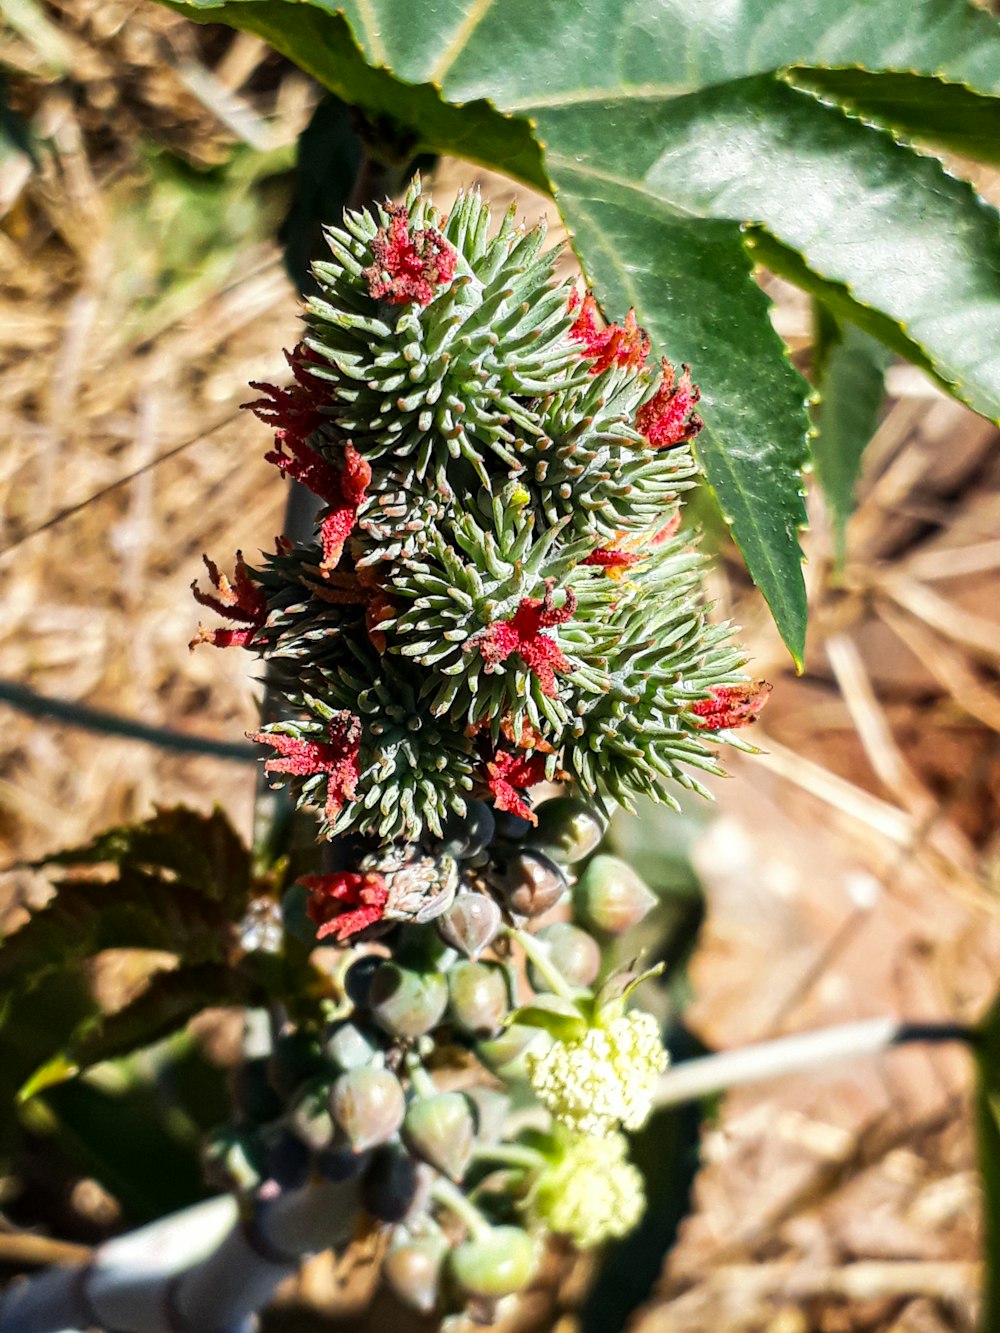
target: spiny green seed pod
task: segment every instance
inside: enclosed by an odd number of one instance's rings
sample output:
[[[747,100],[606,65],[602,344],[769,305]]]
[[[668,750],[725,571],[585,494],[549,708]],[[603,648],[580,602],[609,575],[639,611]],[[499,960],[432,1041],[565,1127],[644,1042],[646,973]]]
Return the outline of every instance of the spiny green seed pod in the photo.
[[[537,938],[547,947],[553,965],[571,985],[583,988],[590,986],[599,973],[601,965],[601,952],[593,938],[577,926],[567,923],[554,923],[538,932]],[[528,974],[532,986],[538,991],[545,991],[550,988],[546,980],[529,961]]]
[[[575,913],[584,923],[612,935],[620,935],[639,923],[657,903],[656,897],[633,868],[615,856],[602,854],[593,858],[581,876],[573,894]]]
[[[405,1304],[428,1315],[438,1304],[442,1266],[448,1251],[447,1241],[439,1232],[413,1236],[404,1228],[397,1228],[383,1266],[383,1276],[395,1295]]]
[[[476,1133],[476,1116],[468,1099],[459,1092],[443,1092],[431,1096],[419,1097],[410,1104],[403,1122],[402,1138],[413,1153],[454,1181],[460,1181],[470,1160]]]
[[[337,1024],[326,1034],[322,1048],[325,1058],[333,1068],[341,1072],[364,1067],[371,1063],[377,1051],[375,1043],[354,1023],[345,1021]]]
[[[759,710],[726,627],[710,625],[701,595],[702,563],[687,534],[674,535],[680,494],[692,483],[697,391],[689,377],[650,360],[650,341],[630,314],[623,325],[598,326],[595,302],[555,283],[541,228],[526,232],[508,215],[493,235],[489,210],[474,193],[460,197],[445,220],[413,184],[405,203],[347,215],[327,232],[331,259],[314,267],[319,293],[308,303],[306,336],[291,358],[293,387],[265,389],[257,413],[278,431],[272,462],[313,489],[323,504],[316,542],[278,551],[255,570],[239,560],[232,581],[208,566],[215,593],[198,596],[237,625],[198,636],[219,646],[237,642],[272,663],[290,713],[257,736],[275,749],[266,770],[322,812],[325,835],[356,832],[415,843],[464,816],[472,799],[489,799],[501,813],[527,814],[526,791],[544,778],[566,774],[601,805],[659,793],[662,780],[701,790],[690,770],[716,771],[713,747]]]
[[[342,1074],[335,1082],[329,1096],[329,1110],[334,1120],[345,1133],[353,1150],[359,1152],[386,1142],[396,1134],[402,1124],[406,1109],[405,1097],[399,1080],[387,1069],[361,1068]]]
[[[557,864],[541,851],[526,848],[519,852],[509,861],[502,883],[502,888],[512,912],[526,918],[537,917],[550,910],[559,902],[568,887],[568,881]]]
[[[473,1036],[489,1037],[498,1032],[510,1008],[510,992],[506,975],[501,965],[481,962],[464,962],[456,965],[448,975],[448,1016],[461,1031]]]
[[[331,1085],[329,1080],[321,1076],[304,1085],[298,1091],[288,1113],[288,1127],[311,1151],[318,1152],[330,1146],[335,1136],[335,1125],[329,1108]]]
[[[540,850],[560,864],[571,865],[589,856],[601,842],[607,827],[607,819],[590,804],[573,797],[558,797],[539,806],[537,812],[538,824],[530,838],[531,846]]]
[[[404,1038],[417,1037],[429,1032],[440,1022],[448,1002],[448,984],[444,975],[437,972],[418,972],[403,968],[392,962],[383,962],[374,975],[368,998],[369,1008],[376,1022],[393,1036]]]
[[[535,1246],[527,1233],[517,1227],[502,1226],[492,1228],[482,1235],[470,1238],[451,1251],[449,1258],[451,1272],[462,1289],[470,1295],[489,1298],[500,1297],[520,1291],[531,1281],[537,1266]]]
[[[445,942],[467,958],[475,961],[496,937],[503,923],[501,910],[496,902],[486,894],[477,892],[466,892],[458,895],[449,910],[440,917],[436,924],[439,935]]]

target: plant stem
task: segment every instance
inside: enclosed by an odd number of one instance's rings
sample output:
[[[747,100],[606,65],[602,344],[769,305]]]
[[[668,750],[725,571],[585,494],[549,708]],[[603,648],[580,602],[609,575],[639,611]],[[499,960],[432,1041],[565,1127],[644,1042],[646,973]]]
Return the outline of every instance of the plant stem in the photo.
[[[412,1087],[417,1096],[423,1098],[435,1096],[438,1090],[431,1076],[421,1063],[417,1057],[411,1055],[407,1060],[407,1069]]]
[[[579,991],[571,985],[552,962],[546,945],[527,932],[514,927],[508,927],[507,932],[510,937],[518,942],[526,956],[550,987],[555,994],[571,1001],[577,998]]]
[[[524,1144],[506,1143],[476,1145],[473,1150],[473,1159],[479,1161],[491,1161],[532,1171],[543,1169],[547,1164],[547,1159],[541,1152]]]
[[[975,1038],[974,1030],[956,1023],[907,1023],[891,1018],[877,1018],[782,1038],[683,1062],[669,1069],[659,1080],[654,1104],[661,1107],[691,1101],[735,1087],[829,1065],[842,1060],[854,1060],[882,1052],[893,1046],[915,1041],[969,1041]]]
[[[453,1184],[443,1177],[437,1177],[431,1188],[432,1199],[453,1213],[464,1222],[474,1239],[485,1239],[492,1230],[491,1225],[471,1201]]]

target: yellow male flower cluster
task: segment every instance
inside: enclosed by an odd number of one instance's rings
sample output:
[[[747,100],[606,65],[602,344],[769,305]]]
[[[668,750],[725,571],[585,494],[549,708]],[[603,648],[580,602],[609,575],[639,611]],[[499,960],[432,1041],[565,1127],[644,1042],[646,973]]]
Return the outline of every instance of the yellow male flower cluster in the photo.
[[[632,1131],[642,1126],[649,1114],[657,1079],[669,1062],[653,1015],[636,1010],[587,1028],[581,1036],[555,1041],[543,1052],[529,1052],[525,1059],[529,1080],[535,1093],[557,1121],[583,1134],[604,1135],[612,1132],[620,1125]]]
[[[538,1178],[527,1205],[531,1218],[558,1234],[567,1236],[580,1248],[592,1247],[606,1240],[626,1235],[639,1222],[645,1207],[643,1179],[638,1169],[627,1160],[627,1141],[622,1134],[614,1132],[606,1135],[583,1135],[570,1139],[562,1157],[544,1170]]]

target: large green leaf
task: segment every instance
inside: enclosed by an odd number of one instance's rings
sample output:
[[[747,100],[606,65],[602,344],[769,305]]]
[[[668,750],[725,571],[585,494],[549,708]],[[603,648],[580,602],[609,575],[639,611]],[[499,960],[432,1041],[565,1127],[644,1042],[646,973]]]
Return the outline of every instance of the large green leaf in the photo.
[[[701,462],[793,655],[801,656],[806,610],[795,531],[803,519],[798,482],[806,428],[805,395],[766,325],[766,306],[750,284],[739,229],[755,223],[753,256],[784,259],[783,272],[842,307],[839,312],[910,357],[983,414],[1000,415],[996,221],[939,167],[860,119],[864,115],[904,135],[993,158],[1000,73],[1000,27],[961,0],[675,0],[627,6],[612,0],[345,0],[342,5],[264,0],[195,1],[174,7],[204,21],[219,19],[261,34],[410,150],[447,151],[498,167],[554,191],[582,261],[612,317],[630,300],[666,355],[691,359],[706,399]]]
[[[855,491],[864,451],[876,428],[885,392],[885,372],[892,356],[883,346],[854,326],[840,323],[829,311],[818,305],[816,309],[813,361],[820,399],[816,415],[817,428],[812,450],[816,474],[825,496],[834,530],[837,564],[844,564],[846,524],[855,506]]]

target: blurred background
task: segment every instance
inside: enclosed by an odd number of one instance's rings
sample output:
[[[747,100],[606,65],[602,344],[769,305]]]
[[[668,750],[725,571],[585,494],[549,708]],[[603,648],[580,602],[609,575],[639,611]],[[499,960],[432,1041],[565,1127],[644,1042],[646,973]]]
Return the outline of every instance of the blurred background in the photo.
[[[0,47],[0,866],[40,857],[165,805],[219,806],[250,837],[256,768],[245,759],[188,753],[31,714],[24,690],[190,736],[237,744],[254,724],[261,692],[244,654],[187,649],[199,616],[188,591],[205,550],[226,566],[238,546],[252,559],[282,528],[286,486],[263,460],[268,431],[241,408],[249,380],[279,380],[297,333],[298,298],[286,264],[300,273],[331,178],[347,170],[341,121],[316,113],[320,90],[252,37],[190,24],[156,5],[129,0],[4,0]],[[942,395],[914,369],[898,364],[865,467],[843,568],[814,487],[807,545],[811,614],[806,673],[798,679],[706,496],[694,503],[716,561],[709,588],[719,610],[743,625],[755,672],[775,686],[756,739],[764,755],[734,759],[714,805],[620,820],[612,836],[661,896],[661,908],[628,945],[667,959],[668,982],[655,997],[678,1057],[872,1016],[975,1021],[989,1002],[1000,972],[998,798],[1000,794],[1000,463],[995,429]],[[932,1045],[752,1086],[713,1102],[655,1116],[636,1146],[647,1175],[651,1210],[636,1235],[597,1261],[557,1254],[507,1329],[653,1333],[848,1333],[849,1329],[925,1333],[975,1328],[982,1233],[966,1052]],[[239,1015],[214,1013],[185,1038],[36,1099],[22,1110],[28,1151],[0,1185],[0,1272],[81,1254],[104,1236],[199,1195],[198,1134],[225,1114],[224,1067],[238,1055]],[[266,1330],[428,1327],[374,1292],[377,1250],[361,1244],[344,1256],[313,1261],[265,1319]],[[443,208],[470,181],[534,219],[547,203],[465,163],[437,162],[429,186]],[[106,954],[82,979],[103,1006],[122,1005],[146,979],[130,955]],[[762,274],[798,365],[809,364],[812,316],[800,295]],[[48,892],[41,876],[15,869],[2,880],[0,928],[12,929]],[[1000,201],[1000,182],[980,173],[977,187]],[[298,136],[313,124],[301,171],[296,169]]]

